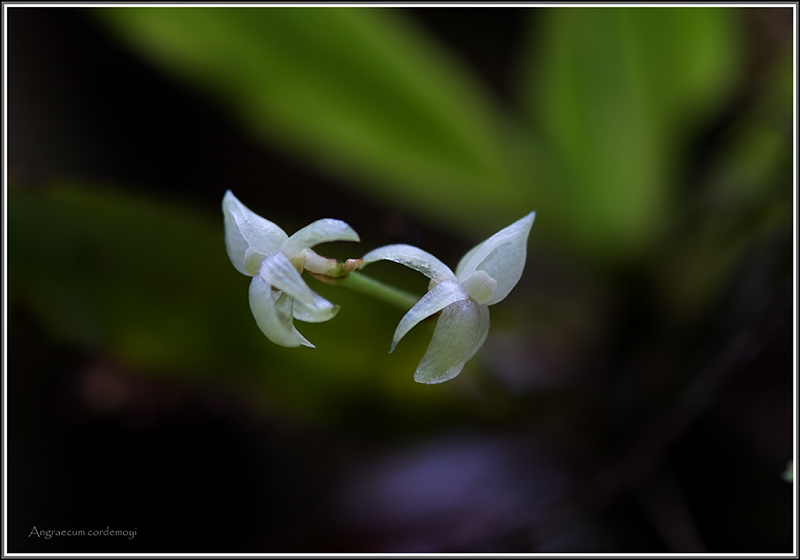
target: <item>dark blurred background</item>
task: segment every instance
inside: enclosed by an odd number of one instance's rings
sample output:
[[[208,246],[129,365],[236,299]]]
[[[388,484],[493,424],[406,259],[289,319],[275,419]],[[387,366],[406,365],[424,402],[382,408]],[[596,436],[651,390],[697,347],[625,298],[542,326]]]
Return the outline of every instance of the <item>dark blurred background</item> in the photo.
[[[6,7],[8,132],[7,209],[8,552],[792,552],[794,486],[784,476],[794,451],[792,99],[792,8],[728,8],[92,9]],[[221,203],[225,190],[290,233],[320,217],[343,218],[361,235],[362,243],[322,245],[318,252],[344,260],[388,243],[413,243],[454,266],[471,245],[536,209],[524,276],[508,298],[494,307],[488,341],[456,380],[437,386],[416,385],[411,378],[431,336],[433,323],[416,327],[390,357],[386,352],[402,311],[309,278],[311,288],[343,308],[330,323],[296,325],[318,348],[280,349],[262,337],[246,305],[248,279],[237,273],[225,255]],[[380,262],[364,272],[422,295],[426,280],[402,267]],[[36,530],[136,530],[136,536],[31,537]]]

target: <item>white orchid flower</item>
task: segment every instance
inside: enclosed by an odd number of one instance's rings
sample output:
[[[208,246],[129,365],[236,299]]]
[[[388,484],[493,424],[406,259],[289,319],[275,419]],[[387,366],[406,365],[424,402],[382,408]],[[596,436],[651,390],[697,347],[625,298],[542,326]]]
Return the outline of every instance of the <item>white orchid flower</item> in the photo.
[[[234,196],[231,191],[226,191],[222,206],[224,215],[226,248],[233,265],[242,273],[253,277],[249,290],[249,301],[252,312],[261,331],[273,342],[279,345],[289,347],[305,346],[314,347],[294,326],[293,318],[306,322],[321,322],[329,320],[338,312],[339,308],[313,292],[303,280],[301,273],[306,266],[306,259],[318,261],[323,258],[309,249],[321,243],[335,241],[359,241],[359,237],[350,226],[340,220],[321,219],[299,230],[290,237],[278,226],[251,211]]]
[[[428,384],[440,383],[456,377],[485,341],[489,326],[489,306],[502,301],[519,281],[525,264],[527,239],[535,217],[534,211],[523,218],[494,235],[468,252],[460,261],[455,272],[431,254],[412,246],[402,244],[385,246],[372,251],[363,257],[364,265],[380,260],[387,260],[399,263],[425,274],[431,281],[429,290],[401,320],[394,334],[390,352],[394,350],[398,342],[419,322],[441,310],[432,340],[415,373],[415,381]]]

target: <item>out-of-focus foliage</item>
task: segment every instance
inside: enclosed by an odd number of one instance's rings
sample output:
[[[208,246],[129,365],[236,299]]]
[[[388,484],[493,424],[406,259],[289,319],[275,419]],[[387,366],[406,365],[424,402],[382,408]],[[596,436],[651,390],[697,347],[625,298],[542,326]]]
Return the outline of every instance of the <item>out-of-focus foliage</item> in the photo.
[[[518,214],[516,203],[529,202],[509,178],[493,104],[477,81],[451,56],[393,9],[238,8],[234,9],[175,8],[103,9],[97,14],[136,49],[170,72],[215,95],[257,135],[331,171],[345,174],[355,184],[388,197],[393,203],[409,206],[433,220],[444,219],[457,228],[476,220],[486,226],[498,211]]]
[[[540,14],[522,73],[523,107],[500,110],[474,76],[392,9],[104,9],[99,14],[135,48],[169,71],[216,95],[258,135],[301,156],[340,173],[363,188],[428,218],[468,232],[519,218],[519,209],[536,209],[548,216],[542,225],[592,256],[625,258],[644,250],[663,230],[674,213],[674,191],[680,168],[674,164],[681,148],[729,97],[740,59],[735,13],[724,9],[552,9]],[[534,126],[522,124],[521,109],[533,117]]]
[[[791,189],[791,164],[793,153],[791,138],[793,61],[791,56],[784,56],[765,75],[766,95],[732,124],[730,134],[711,159],[702,184],[696,192],[684,195],[682,207],[675,208],[676,217],[671,232],[660,241],[659,247],[650,258],[659,294],[663,299],[662,310],[667,317],[689,320],[701,318],[719,301],[720,289],[742,255],[749,251],[756,251],[790,229],[792,220]]]
[[[730,98],[739,68],[739,39],[735,12],[717,9],[630,8],[620,9],[551,9],[533,34],[524,76],[523,103],[551,165],[549,185],[536,182],[536,170],[531,170],[531,197],[576,247],[604,256],[626,256],[644,251],[669,224],[676,214],[676,189],[683,171],[677,163],[685,154],[685,146]]]

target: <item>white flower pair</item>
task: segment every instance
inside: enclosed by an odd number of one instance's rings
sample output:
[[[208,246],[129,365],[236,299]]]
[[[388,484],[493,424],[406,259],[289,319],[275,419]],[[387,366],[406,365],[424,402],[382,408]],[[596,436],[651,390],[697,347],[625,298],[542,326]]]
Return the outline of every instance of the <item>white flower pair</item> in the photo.
[[[470,250],[460,261],[455,272],[431,254],[410,245],[390,245],[373,250],[363,257],[363,266],[379,260],[388,260],[405,265],[426,275],[431,281],[428,292],[402,318],[394,334],[390,353],[410,329],[427,317],[442,311],[430,344],[413,377],[419,383],[440,383],[456,377],[486,339],[489,325],[489,306],[503,300],[520,279],[525,264],[527,238],[536,213],[531,213]],[[331,319],[339,308],[317,295],[305,283],[300,274],[307,265],[307,259],[321,259],[310,248],[321,243],[340,240],[359,241],[358,235],[344,222],[328,219],[316,221],[289,237],[279,227],[249,210],[228,190],[223,201],[227,251],[237,270],[253,277],[250,287],[250,306],[257,323],[267,338],[280,345],[293,347],[303,345],[314,347],[294,327],[292,317],[305,322],[319,322]]]

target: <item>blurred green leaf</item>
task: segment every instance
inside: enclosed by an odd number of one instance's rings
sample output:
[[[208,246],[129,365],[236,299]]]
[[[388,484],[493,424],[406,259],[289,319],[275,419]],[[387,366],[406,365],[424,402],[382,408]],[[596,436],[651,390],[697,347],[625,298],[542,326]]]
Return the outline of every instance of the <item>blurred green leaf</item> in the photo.
[[[683,321],[704,317],[718,302],[743,258],[762,251],[781,236],[790,237],[792,225],[793,93],[793,52],[789,48],[783,56],[777,57],[765,71],[751,105],[740,110],[714,155],[709,160],[705,179],[691,197],[687,197],[679,214],[681,218],[661,247],[650,255],[655,283],[658,288],[664,314]]]
[[[552,216],[549,222],[588,254],[624,258],[639,254],[664,230],[674,212],[673,197],[681,172],[687,143],[728,100],[738,58],[736,12],[726,8],[560,8],[547,10],[537,22],[523,73],[523,102],[535,125],[552,166],[549,180],[539,184],[540,213]]]
[[[358,184],[367,192],[464,231],[470,222],[497,226],[492,212],[516,219],[532,209],[518,206],[521,194],[510,179],[497,129],[495,110],[477,82],[437,44],[409,22],[399,10],[367,8],[136,8],[92,10],[134,49],[170,72],[214,95],[259,136],[344,177],[348,184]],[[292,188],[288,185],[270,185],[266,188]]]
[[[428,392],[413,382],[413,372],[431,336],[433,324],[421,325],[393,355],[388,354],[391,337],[402,312],[388,305],[309,278],[310,287],[343,308],[332,321],[320,324],[298,323],[298,327],[318,348],[282,348],[269,342],[259,331],[249,309],[247,295],[249,278],[235,271],[225,252],[222,217],[189,208],[112,189],[89,188],[79,183],[58,181],[36,190],[11,187],[8,192],[8,238],[9,302],[29,308],[51,336],[152,375],[178,375],[188,380],[202,379],[241,388],[258,403],[291,417],[330,421],[338,415],[347,414],[354,401],[379,403],[386,412],[396,406],[401,418],[409,414],[408,402],[413,402],[414,421],[446,414],[448,403],[458,405],[458,386]]]
[[[77,183],[59,182],[40,190],[9,188],[9,293],[25,299],[57,336],[85,346],[114,352],[141,366],[161,368],[191,368],[195,373],[208,372],[225,364],[230,348],[244,350],[236,323],[245,319],[236,275],[227,274],[226,254],[220,240],[220,225],[191,211],[111,190],[89,189]]]

